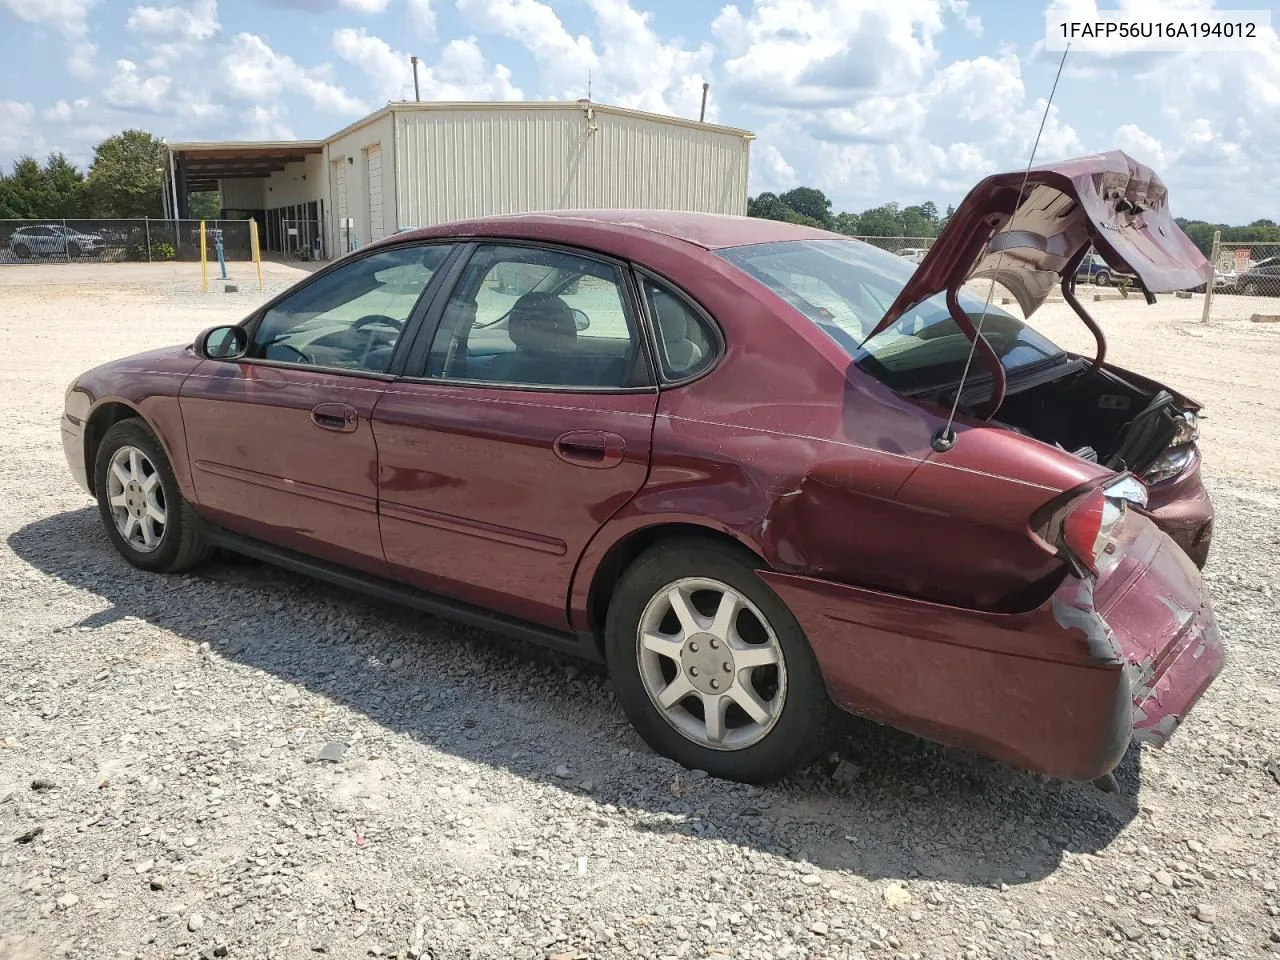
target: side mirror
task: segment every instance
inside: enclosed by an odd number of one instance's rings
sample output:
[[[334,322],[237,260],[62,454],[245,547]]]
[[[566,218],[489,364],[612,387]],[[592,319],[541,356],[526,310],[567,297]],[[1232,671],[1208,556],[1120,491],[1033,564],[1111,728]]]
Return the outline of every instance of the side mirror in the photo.
[[[248,334],[244,328],[236,325],[225,325],[207,329],[198,335],[193,346],[196,355],[204,359],[221,360],[233,360],[244,356],[248,348]]]
[[[589,328],[589,319],[583,311],[577,309],[571,308],[574,319],[576,330],[581,331]]]

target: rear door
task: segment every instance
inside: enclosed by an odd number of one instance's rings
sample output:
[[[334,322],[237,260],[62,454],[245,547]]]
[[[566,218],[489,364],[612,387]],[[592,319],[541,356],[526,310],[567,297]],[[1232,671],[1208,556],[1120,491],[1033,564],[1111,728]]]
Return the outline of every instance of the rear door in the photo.
[[[381,574],[386,573],[377,521],[377,449],[369,417],[391,377],[391,369],[407,329],[421,316],[420,308],[435,273],[453,249],[448,245],[405,245],[368,253],[323,273],[268,307],[249,323],[251,346],[247,357],[237,360],[205,360],[187,379],[179,396],[200,512],[225,528],[327,560]]]
[[[449,298],[438,297],[434,330],[414,349],[407,375],[384,393],[373,415],[373,433],[379,449],[379,506],[383,546],[393,575],[413,585],[554,628],[568,628],[567,599],[572,573],[589,539],[643,486],[648,474],[652,430],[658,396],[641,332],[630,275],[617,263],[564,249],[481,243],[457,269]]]

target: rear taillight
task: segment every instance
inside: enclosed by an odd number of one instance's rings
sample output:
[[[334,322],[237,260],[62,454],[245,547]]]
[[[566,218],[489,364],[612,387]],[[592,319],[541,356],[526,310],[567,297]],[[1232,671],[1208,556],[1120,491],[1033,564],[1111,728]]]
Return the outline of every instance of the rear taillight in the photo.
[[[1115,536],[1129,504],[1145,508],[1147,501],[1146,488],[1135,478],[1128,473],[1088,492],[1073,504],[1061,522],[1060,545],[1093,574],[1102,574],[1118,560],[1115,545]]]

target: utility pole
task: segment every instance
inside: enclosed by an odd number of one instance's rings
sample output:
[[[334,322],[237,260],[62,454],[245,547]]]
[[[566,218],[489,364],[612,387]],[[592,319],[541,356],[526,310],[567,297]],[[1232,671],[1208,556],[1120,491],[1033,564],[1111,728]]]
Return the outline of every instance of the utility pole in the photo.
[[[709,83],[704,81],[702,85],[702,99],[700,115],[700,122],[705,122],[705,116],[707,99],[709,87]]]
[[[420,102],[420,95],[418,69],[419,58],[415,55],[411,57],[413,73],[415,94],[415,102]]]

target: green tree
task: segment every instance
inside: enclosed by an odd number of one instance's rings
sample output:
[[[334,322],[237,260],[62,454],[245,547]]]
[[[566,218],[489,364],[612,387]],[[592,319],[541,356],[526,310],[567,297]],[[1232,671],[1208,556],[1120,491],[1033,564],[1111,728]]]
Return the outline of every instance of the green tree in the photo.
[[[125,218],[163,216],[161,194],[167,162],[167,149],[164,143],[145,131],[130,129],[108,138],[97,145],[87,181],[91,205],[96,216]]]
[[[860,235],[860,227],[858,215],[850,212],[843,212],[835,216],[833,223],[833,228],[835,231],[848,236],[856,236]]]
[[[1250,227],[1275,227],[1278,225],[1272,220],[1264,218],[1256,220],[1249,224]]]
[[[937,206],[931,201],[927,201],[919,207],[926,218],[932,222],[936,226],[939,220],[939,215]]]
[[[42,185],[42,172],[38,162],[33,157],[25,156],[15,161],[10,173],[0,178],[0,218],[30,218],[39,216],[38,210]]]
[[[903,227],[903,235],[909,237],[932,237],[936,235],[937,228],[936,219],[936,207],[934,207],[932,217],[922,204],[918,206],[908,206],[901,211],[901,219]]]
[[[189,215],[191,219],[203,219],[210,220],[219,218],[221,211],[221,201],[219,192],[215,191],[193,192],[189,198]]]
[[[775,194],[768,192],[764,192],[748,200],[747,210],[748,216],[819,227],[824,225],[821,222],[798,212],[785,203]]]
[[[797,213],[825,226],[831,221],[831,202],[820,189],[802,186],[793,189],[779,196],[779,200]]]
[[[879,207],[870,209],[863,212],[859,217],[859,228],[862,235],[867,236],[892,237],[901,237],[905,235],[903,226],[901,213],[896,203],[890,203]]]
[[[59,153],[51,153],[42,168],[33,157],[24,157],[16,161],[9,176],[0,176],[0,218],[73,218],[84,216],[84,179],[80,172]]]

